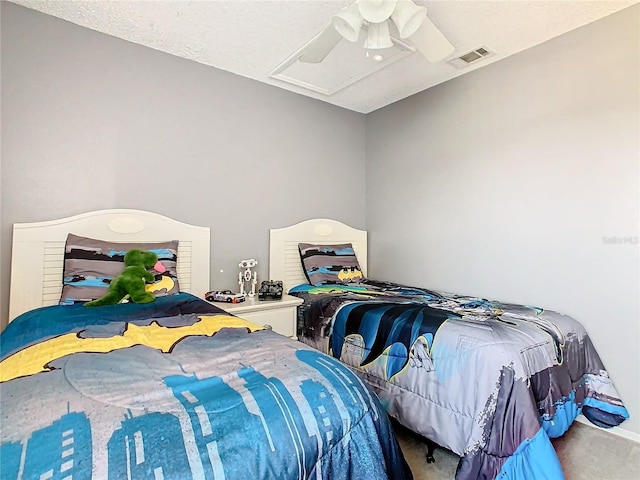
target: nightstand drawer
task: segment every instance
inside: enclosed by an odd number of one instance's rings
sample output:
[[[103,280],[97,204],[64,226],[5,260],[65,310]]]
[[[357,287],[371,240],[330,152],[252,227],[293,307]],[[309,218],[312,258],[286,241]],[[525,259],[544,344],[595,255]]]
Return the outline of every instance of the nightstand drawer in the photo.
[[[283,308],[263,311],[238,313],[233,313],[236,315],[259,325],[270,325],[273,331],[285,336],[292,337],[296,336],[295,328],[296,324],[296,307],[291,308]]]

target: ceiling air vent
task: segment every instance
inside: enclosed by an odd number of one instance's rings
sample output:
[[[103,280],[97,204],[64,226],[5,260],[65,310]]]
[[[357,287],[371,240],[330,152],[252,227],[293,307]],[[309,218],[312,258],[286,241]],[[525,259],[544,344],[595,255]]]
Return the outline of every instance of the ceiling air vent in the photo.
[[[490,51],[485,47],[480,47],[453,59],[447,62],[457,68],[465,68],[471,64],[476,62],[486,57],[494,55],[494,52]]]

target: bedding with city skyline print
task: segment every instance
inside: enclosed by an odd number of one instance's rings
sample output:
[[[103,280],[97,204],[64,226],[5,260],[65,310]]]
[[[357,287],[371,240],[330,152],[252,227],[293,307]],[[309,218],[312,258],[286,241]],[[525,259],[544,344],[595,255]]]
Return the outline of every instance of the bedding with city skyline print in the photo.
[[[438,292],[391,283],[366,279],[357,285],[300,285],[290,289],[289,294],[304,298],[304,303],[299,307],[298,340],[333,356],[352,368],[378,395],[385,410],[403,425],[461,456],[456,475],[456,479],[562,479],[563,471],[550,439],[563,435],[581,412],[596,426],[616,427],[629,416],[587,333],[578,321],[565,315],[535,307],[502,303],[479,298]]]
[[[0,364],[1,412],[0,479],[64,478],[83,479],[153,478],[158,479],[353,479],[364,474],[371,479],[412,479],[388,419],[374,394],[350,370],[336,360],[302,344],[234,316],[189,294],[183,293],[158,298],[152,304],[124,304],[87,309],[79,305],[43,307],[23,314],[12,321],[0,336],[1,357]]]

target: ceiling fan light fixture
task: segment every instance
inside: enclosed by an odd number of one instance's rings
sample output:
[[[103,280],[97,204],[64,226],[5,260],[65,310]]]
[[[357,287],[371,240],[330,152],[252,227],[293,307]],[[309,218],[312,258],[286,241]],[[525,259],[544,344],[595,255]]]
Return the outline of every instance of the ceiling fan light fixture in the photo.
[[[425,7],[417,5],[410,0],[399,0],[391,16],[393,21],[397,27],[400,37],[404,39],[414,34],[418,29],[426,18],[427,10]]]
[[[385,21],[378,23],[370,23],[367,30],[367,37],[363,45],[365,49],[370,49],[375,50],[389,48],[393,47],[393,43],[390,36],[389,25],[387,21]]]
[[[360,32],[366,23],[367,34],[363,45],[366,50],[376,51],[395,48],[394,46],[402,44],[412,51],[417,50],[430,62],[436,63],[450,56],[455,50],[453,46],[428,17],[426,7],[416,5],[413,0],[355,0],[332,17],[330,24],[291,56],[301,63],[321,63],[340,42],[343,38],[355,43],[360,36]],[[390,29],[396,27],[400,38],[390,36]],[[399,39],[408,38],[413,47]]]
[[[398,0],[355,0],[360,13],[364,19],[371,23],[379,23],[389,19],[395,8]]]
[[[336,31],[344,38],[349,41],[354,42],[358,40],[360,31],[364,20],[359,10],[358,5],[355,3],[339,11],[332,19],[332,24]]]

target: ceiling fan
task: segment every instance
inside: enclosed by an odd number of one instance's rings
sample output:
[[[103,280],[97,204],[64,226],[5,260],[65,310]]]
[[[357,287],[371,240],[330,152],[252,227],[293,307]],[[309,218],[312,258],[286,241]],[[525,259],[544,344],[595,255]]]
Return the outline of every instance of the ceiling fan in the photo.
[[[357,0],[352,4],[346,7],[333,16],[331,24],[310,42],[298,58],[299,61],[307,63],[321,63],[343,38],[352,42],[358,41],[361,30],[366,29],[366,38],[363,45],[365,49],[375,50],[393,47],[390,31],[391,20],[401,38],[406,39],[430,62],[434,63],[442,60],[454,52],[454,47],[434,24],[427,17],[427,7],[417,5],[410,0]]]

